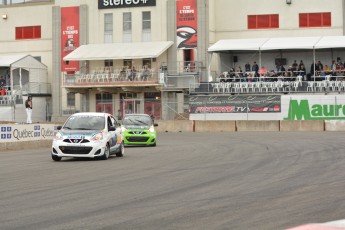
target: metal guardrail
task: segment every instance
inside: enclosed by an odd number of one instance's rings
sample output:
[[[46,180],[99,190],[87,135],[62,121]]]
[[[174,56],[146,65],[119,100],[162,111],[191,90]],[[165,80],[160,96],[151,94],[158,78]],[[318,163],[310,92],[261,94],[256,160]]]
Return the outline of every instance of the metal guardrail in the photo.
[[[190,94],[205,94],[203,93],[212,94],[249,94],[274,93],[278,94],[295,93],[340,93],[345,93],[345,81],[333,80],[324,80],[320,81],[269,81],[247,82],[213,82],[193,84],[193,83],[190,84],[189,89]]]

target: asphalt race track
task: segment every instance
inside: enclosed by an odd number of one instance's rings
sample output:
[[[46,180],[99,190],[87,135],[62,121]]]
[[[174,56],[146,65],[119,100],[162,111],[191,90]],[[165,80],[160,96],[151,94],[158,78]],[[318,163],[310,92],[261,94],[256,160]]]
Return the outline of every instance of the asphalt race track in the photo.
[[[82,160],[63,158],[62,162],[52,162],[49,149],[25,150],[0,153],[0,229],[50,230],[71,229],[137,229],[144,230],[181,229],[272,230],[283,229],[306,223],[325,222],[344,219],[345,201],[345,132],[322,132],[318,133],[296,132],[235,132],[233,133],[159,133],[157,147],[126,147],[124,158],[112,157],[106,161],[94,160]]]

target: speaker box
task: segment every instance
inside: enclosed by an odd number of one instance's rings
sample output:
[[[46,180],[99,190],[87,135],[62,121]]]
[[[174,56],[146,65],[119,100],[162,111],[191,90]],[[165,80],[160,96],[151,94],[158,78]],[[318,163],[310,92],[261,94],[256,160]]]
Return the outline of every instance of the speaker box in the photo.
[[[234,62],[238,62],[238,57],[237,56],[233,56],[233,60]]]

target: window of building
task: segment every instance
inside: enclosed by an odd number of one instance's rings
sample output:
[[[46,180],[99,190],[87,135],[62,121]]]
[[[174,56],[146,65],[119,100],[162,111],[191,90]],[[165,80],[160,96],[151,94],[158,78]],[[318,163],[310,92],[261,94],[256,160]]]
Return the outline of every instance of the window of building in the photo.
[[[279,15],[277,14],[273,14],[269,15],[248,15],[248,29],[264,29],[275,28],[279,28]]]
[[[34,56],[34,57],[37,61],[41,62],[41,56]]]
[[[132,60],[130,59],[124,59],[123,62],[123,66],[128,68],[129,69],[133,68],[132,67]]]
[[[151,59],[145,58],[143,59],[142,60],[142,66],[144,67],[145,66],[150,69],[151,69]]]
[[[37,39],[41,38],[41,26],[27,26],[25,27],[17,27],[15,28],[15,32],[16,40],[27,39]]]
[[[75,93],[67,93],[67,106],[74,107],[75,105]]]
[[[104,43],[112,43],[113,41],[113,14],[111,13],[106,13],[108,14],[104,14]]]
[[[112,94],[103,93],[101,94],[96,94],[96,112],[100,112],[113,113],[112,98]]]
[[[299,27],[330,27],[331,25],[331,13],[329,12],[323,12],[319,13],[300,13],[299,16]]]
[[[113,65],[113,60],[105,60],[104,62],[104,66],[107,67],[112,67]]]
[[[124,12],[123,15],[123,42],[131,42],[132,40],[132,17],[131,12]]]
[[[151,41],[151,12],[149,11],[146,11],[142,12],[142,42]]]

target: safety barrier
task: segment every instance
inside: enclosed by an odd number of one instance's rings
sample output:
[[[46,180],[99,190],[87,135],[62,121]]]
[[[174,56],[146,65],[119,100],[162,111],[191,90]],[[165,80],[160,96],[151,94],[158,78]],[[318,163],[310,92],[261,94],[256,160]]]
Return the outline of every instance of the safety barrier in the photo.
[[[158,124],[156,128],[157,133],[166,132],[247,132],[245,131],[258,132],[268,131],[271,132],[304,132],[345,131],[345,121],[335,120],[292,120],[269,121],[261,120],[239,120],[235,121],[223,120],[208,121],[182,120],[158,120],[154,122]],[[23,125],[17,124],[0,124],[0,152],[7,150],[17,150],[40,147],[43,148],[48,148],[51,146],[57,124],[27,124]]]

